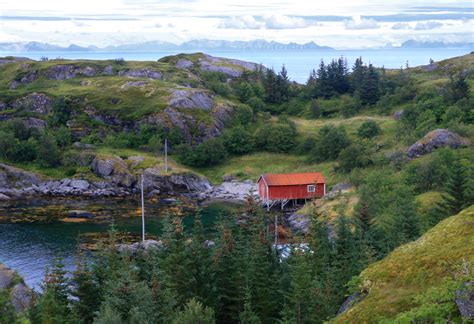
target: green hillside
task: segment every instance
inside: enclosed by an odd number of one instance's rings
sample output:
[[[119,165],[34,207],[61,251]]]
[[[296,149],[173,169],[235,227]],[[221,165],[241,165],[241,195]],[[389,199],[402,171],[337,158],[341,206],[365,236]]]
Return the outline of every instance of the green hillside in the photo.
[[[334,323],[359,323],[364,322],[373,323],[383,321],[400,322],[421,321],[430,320],[434,322],[448,320],[459,322],[461,318],[454,301],[455,291],[460,288],[462,283],[472,281],[474,276],[474,205],[456,215],[445,219],[414,242],[399,247],[382,260],[371,265],[361,273],[358,279],[360,292],[368,295],[343,314],[335,319]]]

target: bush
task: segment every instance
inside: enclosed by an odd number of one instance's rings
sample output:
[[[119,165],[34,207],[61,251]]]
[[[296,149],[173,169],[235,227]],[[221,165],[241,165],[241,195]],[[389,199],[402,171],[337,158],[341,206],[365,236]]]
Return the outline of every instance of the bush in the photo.
[[[314,100],[311,100],[309,108],[310,116],[311,118],[316,119],[321,117],[322,113],[321,107],[316,99],[312,99]]]
[[[256,147],[262,150],[273,152],[287,152],[296,147],[296,141],[297,133],[294,127],[289,124],[279,123],[281,124],[272,124],[261,128],[256,132],[255,137],[255,141]]]
[[[44,134],[40,139],[38,147],[37,156],[37,162],[43,167],[55,167],[60,165],[61,153],[56,142],[56,140],[53,136],[49,134]]]
[[[176,150],[178,155],[178,159],[183,163],[192,166],[198,167],[202,167],[211,166],[223,162],[227,157],[227,152],[223,143],[221,139],[217,138],[214,138],[200,144],[194,148],[187,144],[180,145]]]
[[[374,137],[380,134],[381,132],[380,126],[373,120],[367,120],[359,127],[357,133],[359,137],[369,139]]]
[[[256,112],[265,110],[265,104],[263,100],[257,97],[253,97],[247,102],[250,107]]]
[[[363,168],[367,166],[372,163],[368,150],[362,145],[358,143],[354,143],[342,150],[339,155],[339,167],[342,171],[347,173],[351,172],[354,168]]]
[[[350,145],[350,141],[347,135],[345,130],[342,126],[338,127],[334,126],[324,126],[319,132],[320,137],[317,141],[315,146],[311,153],[310,161],[319,162],[334,160],[338,157],[341,151],[345,148]]]
[[[236,126],[226,131],[222,136],[224,145],[229,153],[238,154],[244,154],[248,153],[252,151],[254,147],[253,139],[250,133],[242,126]]]

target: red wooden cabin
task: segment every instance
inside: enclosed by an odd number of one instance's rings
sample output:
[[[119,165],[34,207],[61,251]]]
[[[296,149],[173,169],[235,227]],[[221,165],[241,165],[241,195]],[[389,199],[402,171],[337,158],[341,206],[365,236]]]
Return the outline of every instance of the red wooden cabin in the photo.
[[[306,173],[273,174],[269,173],[261,175],[258,181],[259,195],[262,201],[266,204],[268,209],[276,202],[282,202],[282,209],[286,203],[291,200],[295,201],[299,199],[310,199],[324,196],[326,192],[325,178],[320,172],[309,172]]]

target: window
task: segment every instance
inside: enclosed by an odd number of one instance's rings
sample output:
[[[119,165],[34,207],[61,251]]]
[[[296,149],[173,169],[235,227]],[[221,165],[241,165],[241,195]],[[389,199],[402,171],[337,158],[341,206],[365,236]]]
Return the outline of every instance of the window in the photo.
[[[315,185],[308,185],[307,187],[307,191],[310,192],[315,192]]]

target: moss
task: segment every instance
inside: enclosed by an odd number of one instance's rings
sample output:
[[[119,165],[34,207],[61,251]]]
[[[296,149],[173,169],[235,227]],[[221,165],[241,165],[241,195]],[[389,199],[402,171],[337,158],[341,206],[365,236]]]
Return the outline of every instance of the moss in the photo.
[[[441,222],[416,241],[399,247],[382,260],[371,265],[360,274],[362,284],[361,288],[369,293],[367,297],[334,320],[335,323],[373,323],[384,320],[393,321],[399,314],[407,312],[420,306],[420,301],[426,292],[443,286],[462,264],[474,264],[474,205],[456,215],[448,218]]]

